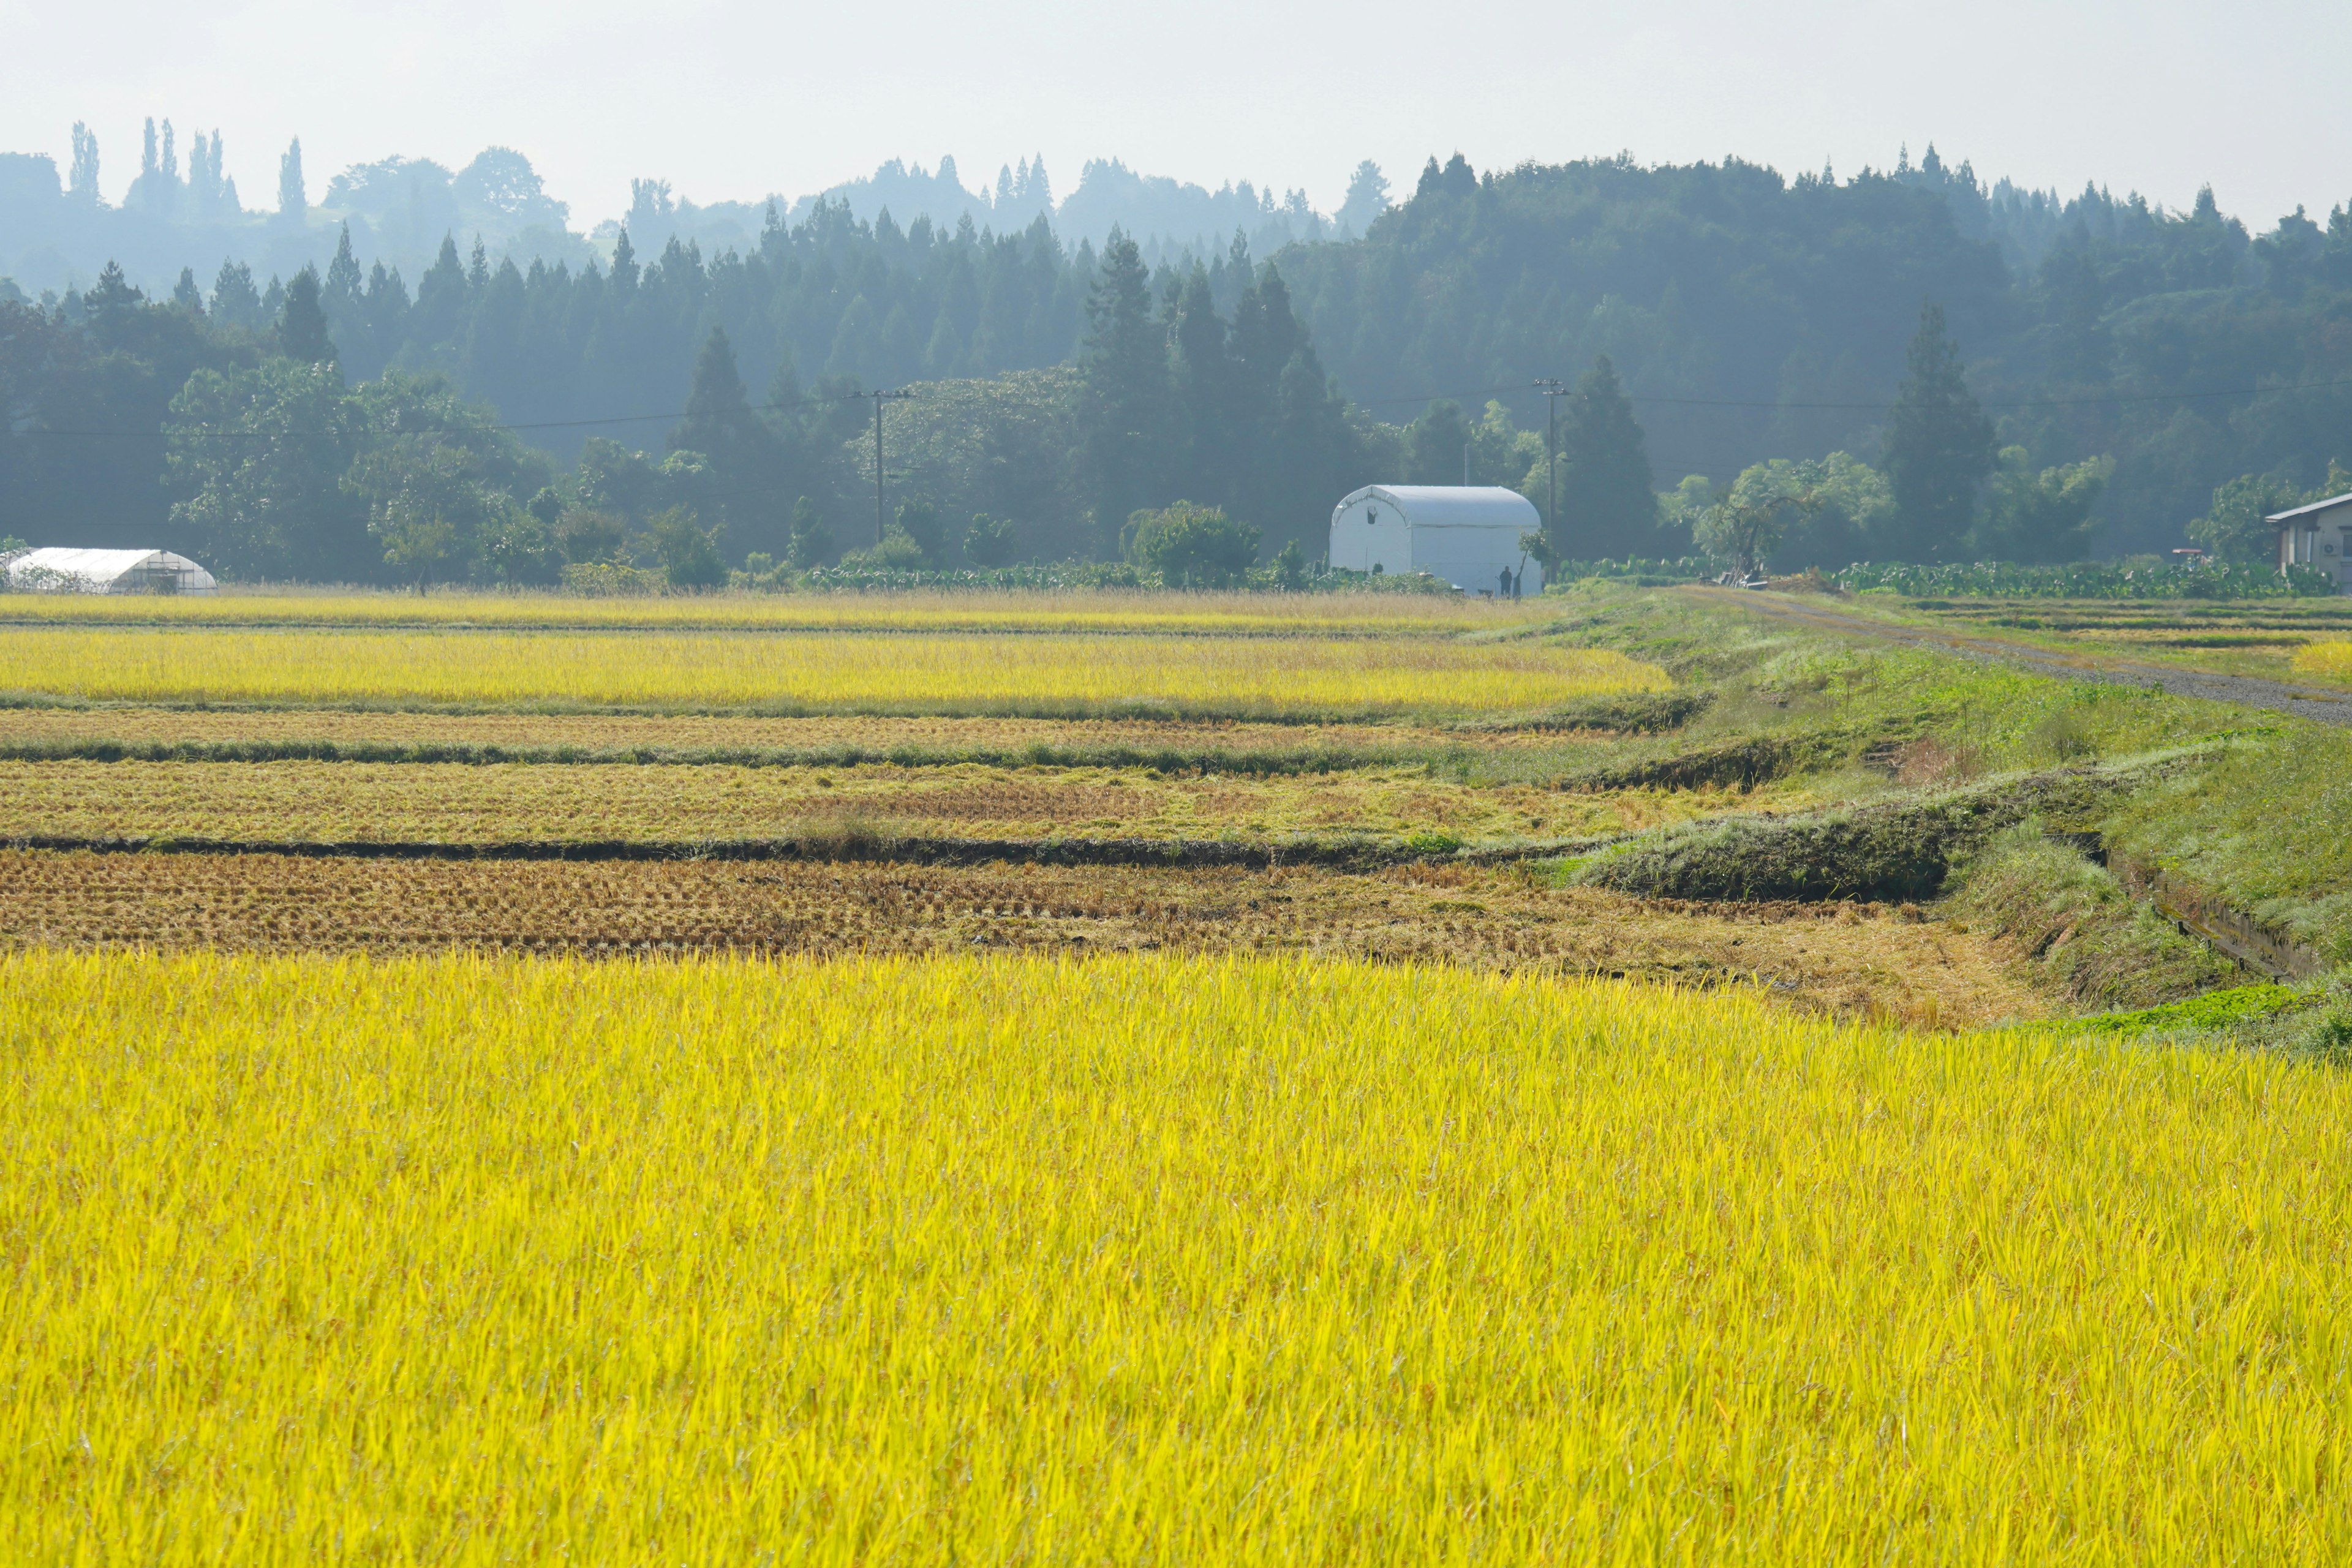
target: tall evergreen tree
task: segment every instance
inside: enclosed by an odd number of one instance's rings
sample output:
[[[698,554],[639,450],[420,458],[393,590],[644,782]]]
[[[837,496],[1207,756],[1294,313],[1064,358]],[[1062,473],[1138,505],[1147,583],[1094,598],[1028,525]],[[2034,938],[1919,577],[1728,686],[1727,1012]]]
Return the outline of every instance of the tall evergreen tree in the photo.
[[[1957,344],[1948,336],[1945,311],[1939,304],[1927,303],[1909,349],[1907,374],[1890,413],[1884,463],[1895,501],[1895,547],[1900,557],[1925,562],[1951,560],[1960,552],[1973,519],[1979,488],[1997,464],[1994,427],[1968,387]]]
[[[1178,481],[1189,498],[1210,505],[1225,503],[1232,472],[1233,439],[1229,404],[1232,378],[1225,322],[1216,310],[1207,268],[1196,262],[1169,306],[1167,326],[1176,402],[1182,424]]]
[[[110,260],[101,271],[95,286],[81,296],[86,328],[95,346],[102,352],[130,352],[138,347],[144,333],[142,330],[146,323],[146,302],[143,291],[129,284],[120,266]]]
[[[100,163],[98,140],[83,122],[78,121],[72,128],[69,190],[78,200],[91,205],[99,205]]]
[[[286,286],[284,303],[276,331],[280,353],[296,363],[334,365],[339,359],[322,305],[320,282],[316,269],[307,265]]]
[[[298,136],[291,141],[288,150],[281,157],[278,184],[278,211],[282,218],[299,221],[306,215],[308,205],[299,140]]]
[[[1601,355],[1566,400],[1560,435],[1559,516],[1550,521],[1552,547],[1565,559],[1620,558],[1643,553],[1655,543],[1658,514],[1645,439],[1609,357]]]
[[[325,301],[330,310],[339,311],[348,310],[355,312],[362,300],[363,275],[353,252],[349,226],[346,222],[341,227],[337,248],[324,277],[322,286]]]
[[[1331,505],[1346,489],[1343,477],[1352,448],[1342,412],[1305,329],[1294,314],[1287,288],[1278,269],[1271,262],[1237,301],[1232,335],[1234,390],[1230,418],[1251,436],[1243,467],[1242,521],[1257,525],[1272,542],[1317,542],[1318,524],[1327,523]]]
[[[773,554],[789,550],[789,491],[782,470],[781,446],[772,430],[751,407],[733,350],[723,329],[713,326],[697,359],[684,418],[667,438],[670,450],[698,452],[707,458],[717,515],[703,521],[728,525],[724,542],[730,555],[740,556],[756,549]]]
[[[444,352],[459,337],[467,310],[465,271],[453,238],[446,233],[436,260],[420,279],[414,313],[421,339]]]
[[[1153,319],[1148,273],[1135,241],[1116,228],[1106,241],[1098,274],[1086,306],[1090,330],[1084,352],[1076,414],[1085,485],[1091,501],[1098,540],[1107,556],[1118,551],[1121,529],[1131,513],[1153,505],[1165,480],[1171,404],[1165,332]]]

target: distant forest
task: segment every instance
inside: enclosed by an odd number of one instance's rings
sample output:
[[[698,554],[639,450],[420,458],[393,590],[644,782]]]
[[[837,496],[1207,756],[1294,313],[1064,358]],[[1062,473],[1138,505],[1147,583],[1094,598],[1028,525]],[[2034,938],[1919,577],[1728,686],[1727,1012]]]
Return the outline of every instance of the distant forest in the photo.
[[[727,562],[819,560],[885,542],[926,563],[1116,555],[1131,545],[1129,513],[1191,500],[1313,555],[1332,500],[1361,482],[1472,480],[1520,487],[1546,511],[1552,549],[1572,557],[1669,554],[1738,533],[1779,563],[2152,552],[2195,540],[2241,556],[2267,547],[2258,512],[2309,495],[2352,450],[2352,214],[2290,215],[2256,235],[2204,193],[2186,214],[2102,191],[2026,193],[1927,156],[1843,179],[1740,163],[1645,167],[1624,159],[1485,172],[1432,159],[1400,202],[1367,163],[1338,217],[1240,190],[1206,194],[1097,163],[1065,202],[1026,162],[983,200],[953,177],[892,164],[852,193],[728,215],[740,237],[704,245],[706,215],[646,182],[626,221],[579,237],[514,153],[428,180],[442,205],[320,224],[290,156],[277,214],[252,217],[222,176],[219,142],[199,136],[185,176],[166,141],[120,209],[97,202],[94,147],[63,177],[0,160],[0,204],[72,206],[93,234],[118,220],[270,243],[331,230],[323,265],[267,274],[240,254],[141,289],[120,268],[69,294],[0,286],[0,532],[44,543],[172,543],[243,574],[543,580],[568,562],[649,552],[688,524]],[[870,390],[906,386],[919,395],[883,405],[887,528],[875,540]],[[1218,242],[1139,231],[1154,200],[1166,225],[1217,211],[1239,218]],[[1561,381],[1558,516],[1553,518],[1542,380]],[[890,212],[882,189],[914,207],[962,195],[953,218]],[[429,261],[402,263],[422,223],[440,225]],[[376,174],[352,170],[331,190],[349,205]]]

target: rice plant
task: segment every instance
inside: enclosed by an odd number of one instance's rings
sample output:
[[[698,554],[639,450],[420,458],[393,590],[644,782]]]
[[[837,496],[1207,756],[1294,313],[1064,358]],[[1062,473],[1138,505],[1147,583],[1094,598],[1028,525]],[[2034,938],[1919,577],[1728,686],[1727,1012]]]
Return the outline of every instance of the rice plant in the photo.
[[[0,959],[0,1539],[25,1560],[485,1562],[2116,1562],[2342,1560],[2352,1319],[2343,1293],[2352,1079],[2315,1062],[2032,1034],[1921,1035],[1812,1023],[1750,997],[1400,966],[1169,957],[609,964],[451,956],[405,962],[33,953]]]
[[[0,689],[92,700],[218,703],[709,708],[772,711],[1301,717],[1433,711],[1485,713],[1540,710],[1601,694],[1667,690],[1673,682],[1656,667],[1609,650],[1571,649],[1534,643],[1290,637],[1255,638],[1083,635],[831,634],[720,635],[459,632],[353,632],[0,627]]]

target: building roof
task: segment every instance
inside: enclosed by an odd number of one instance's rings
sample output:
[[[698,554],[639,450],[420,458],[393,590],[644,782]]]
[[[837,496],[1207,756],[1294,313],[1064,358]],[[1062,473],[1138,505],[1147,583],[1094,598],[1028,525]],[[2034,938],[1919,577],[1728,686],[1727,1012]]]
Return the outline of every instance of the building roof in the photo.
[[[1412,528],[1510,529],[1516,532],[1539,529],[1541,521],[1536,508],[1520,493],[1502,487],[1376,486],[1364,487],[1345,497],[1335,509],[1334,521],[1339,511],[1364,500],[1381,499],[1395,506]]]
[[[2352,502],[2352,491],[2278,513],[2266,515],[2265,521],[2276,525],[2284,525],[2294,521]]]

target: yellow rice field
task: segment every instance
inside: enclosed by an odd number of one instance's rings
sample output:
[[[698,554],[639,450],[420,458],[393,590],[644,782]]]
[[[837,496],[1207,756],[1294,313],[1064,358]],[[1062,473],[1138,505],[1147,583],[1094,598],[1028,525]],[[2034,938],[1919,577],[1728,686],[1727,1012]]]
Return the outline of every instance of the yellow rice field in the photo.
[[[1540,710],[1591,696],[1670,689],[1664,671],[1610,650],[1571,649],[1529,642],[1046,635],[435,633],[0,627],[0,689],[98,700],[291,704],[674,706],[807,711],[1324,715],[1441,710],[1477,713]]]
[[[2339,679],[2352,677],[2352,641],[2319,641],[2306,644],[2296,649],[2292,658],[2292,668],[2294,673]]]
[[[1462,596],[1394,594],[1305,595],[1070,592],[919,592],[882,595],[730,595],[598,599],[551,593],[285,592],[245,589],[200,597],[16,595],[0,603],[0,623],[102,624],[619,627],[793,630],[1195,632],[1237,634],[1357,630],[1390,636],[1521,626],[1559,618],[1560,603],[1538,599],[1502,603]]]
[[[2345,1297],[2352,1084],[2339,1069],[2260,1055],[2010,1035],[1958,1037],[1838,1028],[1735,995],[1310,961],[1159,957],[602,964],[453,956],[396,963],[33,954],[0,959],[0,1538],[16,1559],[90,1562],[1138,1562],[2327,1563],[2344,1559],[2352,1308]]]

